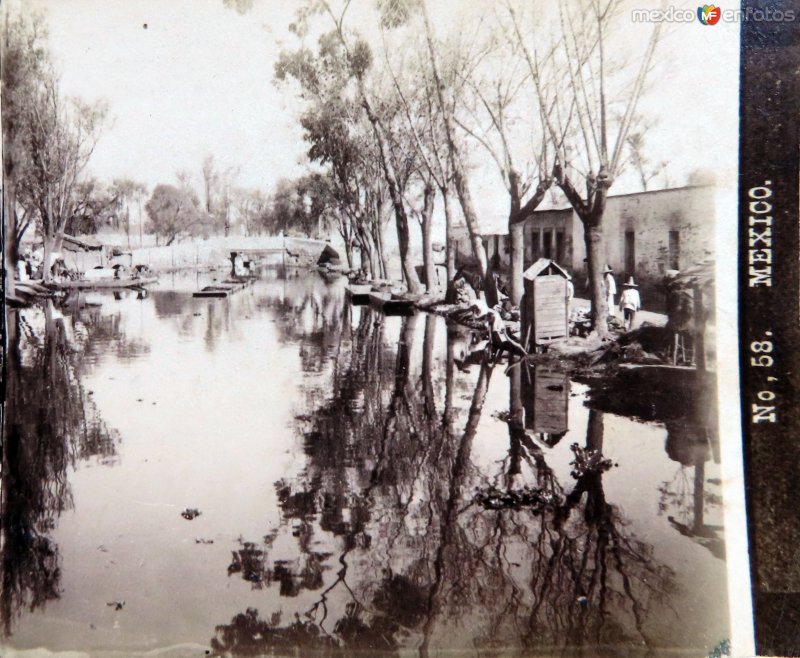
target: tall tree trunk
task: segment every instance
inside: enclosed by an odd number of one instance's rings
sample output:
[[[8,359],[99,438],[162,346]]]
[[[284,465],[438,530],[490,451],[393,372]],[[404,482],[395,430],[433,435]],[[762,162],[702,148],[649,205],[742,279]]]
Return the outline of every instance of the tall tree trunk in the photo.
[[[425,187],[421,226],[423,249],[423,263],[425,283],[429,294],[437,285],[437,280],[432,241],[432,217],[434,208],[435,196],[435,191],[433,186],[429,183]]]
[[[433,381],[433,356],[437,318],[432,314],[427,314],[426,317],[423,349],[422,366],[422,385],[424,396],[426,416],[428,420],[433,421],[436,411]]]
[[[595,450],[602,453],[603,449],[604,435],[604,422],[603,424],[604,415],[602,411],[590,409],[587,424],[587,429],[585,446],[587,450]]]
[[[17,231],[17,219],[15,193],[15,186],[10,177],[5,177],[4,195],[5,209],[4,262],[5,282],[5,296],[10,297],[15,296],[15,271],[18,258]]]
[[[372,278],[381,278],[382,258],[380,248],[371,229],[365,232],[371,246]]]
[[[446,255],[445,259],[448,285],[454,280],[456,271],[455,258],[455,251],[453,241],[453,223],[452,210],[450,204],[450,194],[448,186],[444,186],[441,190],[444,208],[445,222],[445,245]]]
[[[51,282],[52,278],[51,272],[53,263],[51,262],[51,258],[54,251],[53,239],[52,236],[47,235],[47,231],[43,231],[43,281],[47,283]]]
[[[368,277],[374,277],[375,267],[372,251],[368,234],[363,225],[359,223],[356,229],[356,236],[358,240],[360,251],[360,264],[362,269],[366,268],[368,272]]]
[[[371,107],[364,88],[363,80],[358,78],[359,92],[379,148],[380,159],[395,214],[396,225],[402,270],[408,291],[413,294],[418,294],[421,290],[421,285],[414,266],[410,246],[410,237],[407,213],[404,204],[400,184],[391,157],[390,147],[384,131],[382,123]]]
[[[17,261],[17,230],[16,193],[14,177],[14,159],[11,145],[14,137],[14,125],[9,117],[9,113],[5,112],[2,117],[3,159],[2,158],[3,173],[2,177],[4,212],[4,271],[5,275],[4,290],[6,296],[14,296],[15,290],[14,272]],[[9,57],[9,13],[7,8],[5,17],[4,36],[0,61],[0,69],[5,95],[9,91],[6,87],[8,83],[6,67]]]
[[[511,262],[511,268],[510,297],[513,304],[520,305],[524,290],[523,274],[524,270],[524,222],[540,204],[551,184],[551,179],[541,177],[534,193],[523,206],[522,201],[521,178],[518,172],[513,168],[508,172],[510,199],[510,208],[508,222]]]
[[[460,162],[460,154],[454,140],[448,138],[451,160],[454,172],[454,182],[469,234],[473,255],[477,261],[481,277],[486,278],[488,271],[488,264],[476,210],[473,203],[466,174]]]
[[[434,560],[434,578],[428,594],[428,616],[422,627],[422,641],[419,648],[421,658],[428,658],[432,634],[436,620],[441,611],[443,603],[442,596],[448,571],[452,572],[459,566],[453,562],[455,543],[457,539],[457,521],[461,502],[466,484],[465,480],[469,472],[471,449],[481,416],[492,369],[484,363],[481,368],[477,383],[474,391],[466,425],[451,467],[447,473],[448,479],[447,497],[440,512],[438,540],[439,541]]]
[[[378,271],[378,267],[375,255],[375,251],[370,243],[369,237],[365,233],[365,242],[369,266],[369,276],[371,279],[376,278],[376,274]]]
[[[448,328],[447,333],[447,347],[446,356],[445,379],[444,411],[442,419],[443,428],[447,437],[451,435],[452,430],[453,416],[454,383],[455,363],[455,336],[457,335]]]
[[[590,288],[591,314],[593,328],[600,337],[608,336],[608,329],[607,318],[609,311],[607,303],[606,292],[602,272],[604,264],[604,243],[602,231],[598,222],[584,222],[584,239],[587,257],[587,270],[589,278]]]
[[[445,378],[444,410],[442,419],[442,423],[446,438],[449,438],[452,432],[453,416],[454,383],[455,363],[455,340],[456,334],[448,328],[447,333],[447,346],[446,355]]]
[[[692,530],[696,533],[701,533],[704,528],[704,503],[705,463],[706,457],[704,453],[699,451],[695,454],[694,471],[693,502],[693,519]]]
[[[506,486],[510,491],[513,486],[515,476],[521,473],[522,450],[522,439],[525,435],[524,418],[524,407],[522,401],[522,376],[523,366],[513,368],[508,374],[509,378],[509,412],[508,423],[510,444],[509,449],[509,466],[507,473]]]
[[[344,247],[348,269],[353,269],[352,248],[349,240],[345,239],[344,242]]]
[[[373,109],[367,93],[362,74],[355,74],[361,104],[370,123],[378,146],[381,165],[394,209],[402,269],[409,292],[413,294],[420,293],[421,285],[413,265],[412,256],[410,252],[410,238],[407,213],[403,203],[402,191],[392,159],[391,149],[382,122]],[[334,21],[340,42],[349,56],[349,50],[342,27],[328,7],[329,12]]]
[[[388,278],[387,273],[387,265],[385,251],[383,241],[383,232],[380,225],[380,219],[378,218],[372,229],[374,242],[375,242],[378,255],[380,270],[379,277],[384,279]]]
[[[524,292],[524,283],[523,279],[524,267],[524,225],[520,223],[509,226],[510,252],[511,261],[510,276],[510,299],[513,305],[519,306]]]

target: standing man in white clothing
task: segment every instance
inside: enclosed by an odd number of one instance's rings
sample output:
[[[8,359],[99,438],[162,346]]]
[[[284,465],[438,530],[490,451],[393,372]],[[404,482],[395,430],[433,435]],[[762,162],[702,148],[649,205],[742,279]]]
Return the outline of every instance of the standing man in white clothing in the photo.
[[[641,302],[637,284],[634,281],[633,277],[630,277],[628,281],[624,284],[619,306],[623,314],[624,322],[627,331],[632,329],[636,312],[641,309]]]
[[[613,270],[607,263],[603,272],[604,287],[606,291],[608,311],[609,316],[613,316],[614,314],[615,297],[617,292],[615,278],[614,280]]]

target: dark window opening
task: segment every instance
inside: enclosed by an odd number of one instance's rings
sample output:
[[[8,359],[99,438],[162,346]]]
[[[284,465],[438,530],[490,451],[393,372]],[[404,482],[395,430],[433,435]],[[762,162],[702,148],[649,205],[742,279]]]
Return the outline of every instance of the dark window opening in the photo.
[[[679,270],[680,256],[680,238],[679,231],[669,231],[669,265],[670,269]]]
[[[635,233],[632,231],[626,231],[625,235],[624,256],[624,268],[626,277],[635,276],[636,265],[635,250]]]
[[[549,229],[543,231],[543,257],[547,259],[552,259],[552,231]]]
[[[556,243],[556,261],[560,264],[564,264],[565,258],[565,236],[563,231],[557,231],[555,235]]]

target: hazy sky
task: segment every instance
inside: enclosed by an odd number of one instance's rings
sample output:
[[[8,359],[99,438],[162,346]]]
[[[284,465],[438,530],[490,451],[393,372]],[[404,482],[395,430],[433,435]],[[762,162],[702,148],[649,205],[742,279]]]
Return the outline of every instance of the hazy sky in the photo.
[[[241,15],[217,0],[21,0],[24,8],[44,7],[48,17],[51,49],[63,75],[62,87],[65,92],[108,102],[111,119],[90,166],[100,178],[127,176],[153,184],[174,180],[175,170],[188,169],[198,173],[204,154],[212,153],[221,167],[239,167],[239,184],[269,189],[279,177],[295,175],[303,165],[305,148],[296,119],[300,105],[288,90],[278,90],[272,83],[274,62],[281,49],[295,44],[287,29],[298,1],[255,0],[253,10]],[[640,110],[659,120],[648,136],[648,154],[653,161],[669,160],[668,175],[671,185],[683,184],[691,170],[704,167],[729,180],[736,174],[738,129],[738,24],[728,22],[706,27],[697,22],[671,25],[659,51],[657,77]],[[474,186],[483,211],[492,221],[501,220],[507,210],[495,171],[475,176]],[[627,45],[645,41],[653,26],[632,23],[622,31]],[[620,180],[612,192],[638,191],[633,176]],[[434,11],[447,16],[444,0],[428,0]],[[660,1],[634,3],[631,7],[660,7]],[[654,182],[654,187],[663,186],[663,179]]]

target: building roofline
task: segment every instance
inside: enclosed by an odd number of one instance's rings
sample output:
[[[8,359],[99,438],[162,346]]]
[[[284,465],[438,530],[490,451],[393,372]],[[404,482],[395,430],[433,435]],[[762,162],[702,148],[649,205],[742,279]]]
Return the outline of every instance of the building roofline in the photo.
[[[713,184],[697,184],[666,188],[654,190],[647,190],[620,194],[608,195],[607,200],[618,198],[637,196],[650,195],[692,189],[713,189],[719,186]],[[558,212],[574,212],[574,208],[570,205],[566,205],[561,207],[538,209],[534,210],[522,221],[525,222],[539,214]],[[501,233],[480,233],[481,237],[491,237],[497,235],[508,235],[507,227],[503,226],[501,230],[505,231]]]
[[[606,200],[617,198],[658,194],[668,192],[674,192],[689,189],[716,188],[718,185],[710,184],[697,184],[695,185],[687,185],[676,187],[664,188],[652,190],[643,190],[643,191],[609,195]],[[569,210],[573,210],[571,205],[564,206],[555,208],[539,209],[532,211],[532,215],[538,213],[558,211]]]

